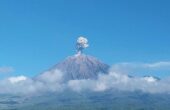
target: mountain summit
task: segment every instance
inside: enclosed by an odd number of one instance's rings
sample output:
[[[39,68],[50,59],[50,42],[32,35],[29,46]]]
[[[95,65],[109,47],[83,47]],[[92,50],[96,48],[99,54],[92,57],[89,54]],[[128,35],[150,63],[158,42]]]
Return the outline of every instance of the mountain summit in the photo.
[[[69,57],[62,62],[61,62],[56,65],[51,69],[49,70],[51,71],[55,71],[57,69],[63,72],[66,79],[96,79],[99,73],[103,74],[108,72],[109,66],[101,62],[94,57],[82,54],[81,55],[77,55]]]
[[[59,70],[63,73],[64,79],[68,80],[83,79],[96,79],[99,73],[100,74],[106,74],[108,72],[109,68],[109,66],[108,65],[103,63],[96,58],[88,55],[83,54],[83,49],[87,48],[88,46],[88,41],[87,39],[83,37],[79,37],[77,41],[76,47],[77,51],[77,54],[74,55],[67,58],[63,61],[57,64],[46,72],[44,73],[53,73],[58,70]]]

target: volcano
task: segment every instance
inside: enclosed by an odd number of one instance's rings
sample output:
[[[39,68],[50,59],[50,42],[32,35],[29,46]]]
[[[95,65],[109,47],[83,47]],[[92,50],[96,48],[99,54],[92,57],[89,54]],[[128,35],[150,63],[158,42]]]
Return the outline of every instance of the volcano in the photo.
[[[53,72],[55,72],[53,71],[59,70],[64,74],[64,78],[68,80],[83,79],[96,79],[99,74],[107,74],[109,69],[109,66],[108,65],[103,63],[94,57],[83,54],[79,54],[81,55],[75,55],[67,58],[63,61],[57,64],[48,71]]]
[[[63,75],[65,80],[71,80],[88,79],[95,79],[97,78],[99,74],[107,74],[109,69],[109,65],[106,64],[101,62],[101,61],[94,57],[87,55],[86,56],[83,52],[83,49],[87,48],[89,45],[88,46],[88,41],[87,39],[83,37],[79,37],[76,44],[77,53],[74,55],[67,58],[63,61],[57,64],[56,65],[45,72],[44,72],[45,74],[50,73],[50,74],[53,73],[55,74],[55,71],[61,71]]]
[[[141,78],[136,78],[132,76],[116,73],[111,72],[107,75],[103,75],[104,77],[97,77],[101,74],[107,74],[110,68],[108,64],[103,63],[95,57],[87,55],[83,53],[83,49],[88,48],[87,39],[80,37],[77,42],[77,52],[75,55],[68,57],[51,68],[32,79],[26,78],[23,76],[10,78],[7,84],[9,87],[4,86],[4,81],[1,81],[0,86],[1,88],[6,89],[4,93],[0,93],[0,110],[76,110],[74,109],[83,110],[170,110],[170,96],[169,92],[168,83],[162,83],[159,78],[152,76],[145,76]],[[159,86],[163,86],[167,87],[167,93],[161,92],[161,88]],[[98,79],[96,80],[83,80],[85,79]],[[159,88],[158,93],[152,91],[157,91],[157,87]],[[147,87],[151,87],[151,89],[147,89]]]

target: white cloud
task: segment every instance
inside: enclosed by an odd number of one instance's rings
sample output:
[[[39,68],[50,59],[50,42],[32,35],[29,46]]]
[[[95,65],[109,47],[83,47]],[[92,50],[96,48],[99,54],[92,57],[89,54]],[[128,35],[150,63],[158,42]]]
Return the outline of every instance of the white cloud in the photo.
[[[155,68],[160,69],[158,68],[170,69],[170,62],[155,62],[157,63],[145,64],[144,63],[144,67],[151,68]]]
[[[169,61],[165,62],[161,61],[163,62],[146,63],[137,63],[133,62],[129,63],[124,62],[126,63],[122,63],[114,64],[112,68],[113,69],[118,70],[122,69],[122,68],[127,70],[128,69],[135,69],[139,68],[144,69],[166,69],[170,70],[170,61],[168,62]]]
[[[61,71],[57,70],[53,71],[48,71],[43,73],[37,77],[37,80],[47,83],[54,83],[63,81],[63,75]]]
[[[158,81],[158,80],[151,76],[146,77],[142,78],[144,80],[148,82],[152,82],[150,83],[154,82]]]
[[[0,67],[0,73],[9,73],[14,71],[15,70],[11,67]]]
[[[165,62],[161,61],[163,62],[146,63],[137,63],[133,62],[127,63],[122,63],[114,64],[111,69],[111,70],[115,72],[127,74],[132,75],[139,76],[143,75],[146,76],[151,75],[159,77],[166,77],[168,74],[168,72],[170,76],[170,61]]]
[[[15,83],[21,82],[26,80],[28,78],[24,76],[18,76],[16,77],[12,77],[8,78],[9,81],[14,84]]]
[[[124,74],[122,71],[123,69],[121,69],[122,65],[126,67],[134,67],[138,68],[140,66],[130,63],[125,63],[118,66],[117,64],[117,68],[121,71],[115,71],[115,65],[113,65],[113,67],[108,74],[102,74],[98,76],[98,79],[94,80],[86,79],[88,80],[75,80],[65,81],[64,78],[63,73],[58,70],[54,71],[49,71],[42,74],[37,77],[32,79],[24,76],[12,77],[5,79],[0,81],[0,93],[4,93],[25,94],[34,94],[46,92],[60,92],[64,90],[70,90],[78,92],[86,91],[101,92],[108,90],[115,90],[130,91],[134,91],[138,90],[149,93],[170,93],[170,87],[169,82],[170,84],[170,78],[168,78],[160,80],[155,80],[154,77],[129,77],[128,74]],[[142,68],[146,68],[146,64],[141,64]]]
[[[144,79],[146,78],[136,77],[128,77],[127,75],[113,72],[111,72],[107,75],[100,75],[98,79],[99,80],[74,80],[69,82],[69,86],[72,90],[77,92],[86,91],[102,92],[108,90],[113,90],[130,91],[136,91],[138,90],[149,93],[170,93],[170,85],[168,84],[170,81],[170,79],[158,81],[149,81]]]

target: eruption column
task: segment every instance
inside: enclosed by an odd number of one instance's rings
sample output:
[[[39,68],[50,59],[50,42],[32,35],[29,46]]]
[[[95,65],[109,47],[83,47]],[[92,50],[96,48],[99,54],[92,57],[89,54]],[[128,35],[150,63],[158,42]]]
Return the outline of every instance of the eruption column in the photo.
[[[81,36],[81,38],[80,36],[77,40],[76,47],[78,56],[79,55],[83,53],[83,49],[87,48],[89,45],[88,46],[88,42],[87,38]]]

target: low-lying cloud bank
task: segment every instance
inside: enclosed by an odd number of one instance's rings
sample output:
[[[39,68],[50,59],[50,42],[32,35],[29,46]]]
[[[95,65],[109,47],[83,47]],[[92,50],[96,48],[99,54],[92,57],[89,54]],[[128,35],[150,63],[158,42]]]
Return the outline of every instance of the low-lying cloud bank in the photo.
[[[58,70],[51,72],[44,72],[46,73],[40,75],[34,79],[29,78],[24,76],[12,77],[5,79],[0,81],[0,93],[21,94],[37,94],[47,92],[61,92],[65,90],[69,90],[77,92],[88,91],[99,92],[103,92],[107,90],[113,90],[132,91],[140,91],[148,93],[170,93],[170,87],[169,82],[170,84],[170,78],[165,78],[161,80],[158,80],[153,77],[131,77],[126,74],[124,74],[120,72],[115,71],[115,67],[113,67],[108,74],[102,74],[98,76],[98,79],[94,80],[86,79],[88,80],[72,80],[65,82],[64,79],[62,72]]]
[[[71,89],[76,91],[89,90],[97,92],[101,92],[112,89],[126,91],[132,91],[130,92],[136,91],[140,91],[148,93],[170,93],[170,86],[169,84],[170,80],[169,78],[161,80],[152,80],[152,77],[146,77],[148,78],[142,77],[129,77],[128,75],[112,72],[111,72],[107,75],[100,75],[98,79],[99,80],[75,80],[69,81],[68,85],[70,88]]]

